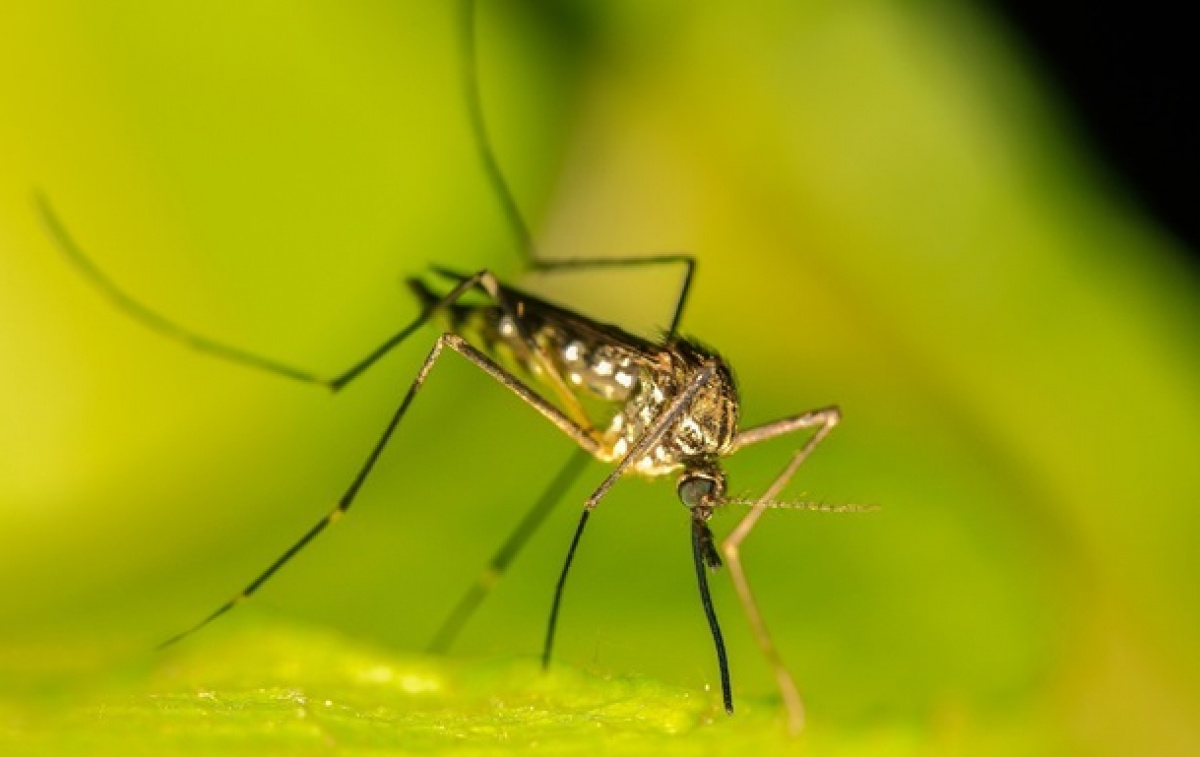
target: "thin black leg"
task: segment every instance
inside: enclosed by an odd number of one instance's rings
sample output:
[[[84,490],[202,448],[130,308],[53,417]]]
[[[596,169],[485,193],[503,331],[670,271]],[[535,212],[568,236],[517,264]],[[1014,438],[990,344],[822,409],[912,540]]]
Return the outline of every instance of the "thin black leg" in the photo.
[[[556,586],[543,647],[542,664],[543,669],[548,667],[551,659],[558,617],[567,577],[583,532],[591,513],[591,509],[584,509],[574,534],[559,578]]]
[[[561,412],[491,360],[456,335],[444,334],[437,341],[380,437],[336,506],[238,594],[196,625],[164,642],[162,646],[171,645],[199,630],[247,599],[278,571],[328,527],[343,517],[354,503],[359,492],[400,422],[445,348],[450,348],[467,359],[536,410],[569,436],[587,452],[593,453],[596,448],[594,440]]]

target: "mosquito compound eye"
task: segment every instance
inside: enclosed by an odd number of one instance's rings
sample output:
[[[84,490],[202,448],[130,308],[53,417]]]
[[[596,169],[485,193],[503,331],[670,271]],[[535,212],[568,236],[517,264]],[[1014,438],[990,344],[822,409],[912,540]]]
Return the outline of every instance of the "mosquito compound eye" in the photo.
[[[677,488],[678,495],[682,503],[690,509],[710,503],[717,489],[717,483],[714,479],[704,476],[689,476],[681,479]]]

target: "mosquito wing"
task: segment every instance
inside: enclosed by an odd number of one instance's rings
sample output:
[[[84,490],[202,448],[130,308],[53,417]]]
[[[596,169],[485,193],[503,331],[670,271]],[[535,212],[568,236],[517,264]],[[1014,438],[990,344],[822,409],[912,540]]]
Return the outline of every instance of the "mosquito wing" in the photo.
[[[458,301],[443,308],[449,329],[470,340],[492,357],[534,384],[547,389],[547,399],[560,399],[564,410],[593,429],[606,429],[622,408],[632,400],[641,386],[653,382],[656,375],[669,367],[669,357],[663,346],[630,333],[614,325],[601,322],[501,283],[498,290],[508,309],[491,300],[478,303]],[[417,279],[409,284],[427,307],[440,302],[440,297]],[[458,284],[470,277],[440,268],[435,272]],[[533,339],[534,350],[524,340],[523,333]],[[548,370],[558,375],[546,376]]]

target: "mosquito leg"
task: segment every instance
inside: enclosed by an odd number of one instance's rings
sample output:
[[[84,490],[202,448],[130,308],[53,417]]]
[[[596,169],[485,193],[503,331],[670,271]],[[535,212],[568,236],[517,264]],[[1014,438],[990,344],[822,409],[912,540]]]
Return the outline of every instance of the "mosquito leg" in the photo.
[[[35,191],[34,201],[43,223],[55,244],[86,280],[102,293],[120,310],[150,329],[201,352],[205,352],[222,359],[302,382],[328,387],[330,383],[309,372],[216,341],[182,327],[138,301],[123,290],[95,264],[71,236],[46,197]]]
[[[840,420],[840,409],[836,406],[829,406],[740,431],[735,437],[731,448],[727,455],[731,455],[748,446],[791,433],[798,430],[820,426],[834,427]],[[775,482],[779,488],[768,495],[764,495],[763,499],[771,499],[778,495],[778,491],[786,485],[803,459],[798,452],[789,467]],[[824,431],[821,435],[827,435],[828,431]]]
[[[486,178],[499,200],[508,225],[516,240],[520,255],[528,269],[549,272],[557,270],[648,265],[681,264],[685,266],[685,273],[668,332],[668,337],[674,337],[679,326],[695,268],[695,260],[691,255],[673,254],[634,258],[564,260],[543,260],[538,256],[529,227],[521,213],[511,189],[499,165],[486,124],[479,85],[478,50],[476,27],[476,0],[459,0],[459,30],[462,66],[462,82],[470,128]]]
[[[444,334],[438,340],[425,360],[399,406],[393,415],[367,458],[334,508],[259,575],[241,592],[194,626],[167,640],[160,647],[172,645],[202,628],[249,598],[280,569],[327,528],[339,520],[353,505],[359,492],[400,422],[445,348],[449,347],[467,359],[537,410],[588,452],[594,454],[597,450],[597,444],[584,429],[578,427],[558,410],[496,364],[456,335]]]
[[[547,260],[535,259],[530,263],[531,270],[548,273],[556,273],[565,271],[610,268],[626,268],[642,266],[682,265],[684,269],[683,279],[675,303],[669,328],[666,335],[667,341],[676,336],[690,290],[696,266],[695,258],[689,254],[674,253],[639,257],[602,258]]]
[[[446,307],[452,304],[473,288],[481,286],[489,293],[496,288],[494,275],[485,270],[481,270],[470,276],[461,277],[455,287],[445,295],[429,303],[415,319],[359,361],[327,383],[335,391],[339,390],[363,373],[406,339],[413,333],[431,320],[433,316]],[[490,286],[485,286],[480,282],[489,282]]]
[[[591,513],[615,483],[631,465],[645,456],[691,403],[700,390],[712,377],[716,369],[716,362],[710,361],[699,370],[684,390],[680,392],[606,477],[584,504],[583,511],[574,533],[555,589],[543,647],[542,662],[543,668],[547,668],[551,659],[558,618],[567,578],[579,543]]]
[[[556,586],[543,646],[542,659],[542,669],[548,669],[552,655],[558,616],[561,605],[561,601],[570,567],[573,562],[576,550],[591,513],[590,509],[584,508],[571,541],[566,558]]]
[[[147,306],[129,294],[104,273],[74,240],[45,196],[35,192],[34,200],[43,222],[54,242],[85,279],[109,299],[115,307],[143,325],[185,346],[227,361],[286,378],[323,387],[337,392],[363,373],[425,323],[442,307],[456,300],[490,273],[481,272],[469,277],[443,298],[429,307],[413,321],[349,368],[331,379],[280,362],[212,339],[182,326]]]
[[[542,260],[537,253],[529,227],[521,213],[511,189],[499,165],[486,124],[479,85],[478,50],[476,27],[476,0],[460,0],[458,21],[462,66],[462,82],[470,129],[487,180],[499,200],[507,223],[516,241],[520,256],[529,270],[549,272],[561,270],[646,265],[683,264],[686,270],[667,334],[669,339],[676,335],[690,288],[695,267],[694,257],[684,254],[669,254],[636,258],[561,260]]]
[[[789,732],[798,733],[804,725],[804,709],[799,692],[772,639],[753,595],[741,561],[740,552],[741,546],[767,508],[765,503],[753,506],[721,544],[721,551],[729,568],[732,580],[755,637],[776,678],[786,712]],[[776,498],[817,445],[827,436],[840,419],[840,411],[835,407],[829,407],[740,432],[734,443],[734,449],[805,428],[816,427],[816,431],[793,456],[787,465],[761,497],[764,503]]]
[[[576,450],[492,558],[473,584],[462,597],[440,627],[429,647],[429,651],[440,654],[446,652],[453,643],[467,622],[498,582],[509,566],[560,500],[564,492],[578,479],[590,457],[585,450]]]
[[[486,127],[479,85],[476,25],[476,0],[460,0],[458,25],[461,54],[463,91],[471,133],[488,182],[498,197],[506,220],[517,241],[519,253],[526,264],[531,264],[536,260],[532,236],[500,167]]]
[[[401,403],[347,489],[332,509],[306,533],[280,556],[237,595],[194,626],[167,640],[160,647],[169,646],[196,632],[250,597],[280,569],[328,527],[340,519],[353,505],[358,493],[409,406],[426,379],[429,372],[442,351],[443,341],[439,340],[425,361]]]
[[[120,310],[150,329],[191,348],[224,360],[293,380],[324,387],[335,392],[341,390],[405,340],[442,308],[452,303],[473,287],[481,286],[500,301],[497,293],[499,286],[489,272],[481,271],[469,277],[464,277],[452,291],[427,307],[419,316],[346,370],[330,379],[212,339],[179,325],[131,296],[102,271],[73,239],[47,199],[41,193],[35,193],[35,203],[44,223],[54,242],[81,274]]]

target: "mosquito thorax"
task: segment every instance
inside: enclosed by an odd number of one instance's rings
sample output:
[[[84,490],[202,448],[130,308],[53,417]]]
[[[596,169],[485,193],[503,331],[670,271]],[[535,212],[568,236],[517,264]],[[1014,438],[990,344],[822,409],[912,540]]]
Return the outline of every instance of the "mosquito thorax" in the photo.
[[[633,472],[650,477],[681,471],[706,469],[709,461],[727,454],[736,433],[738,417],[738,396],[732,373],[718,355],[690,340],[676,339],[638,355],[639,376],[622,408],[614,415],[606,432],[606,440],[610,447],[608,460],[619,460],[640,441],[643,435],[682,392],[690,392],[690,399],[656,443],[634,463]],[[697,388],[695,381],[702,371],[708,378]]]

